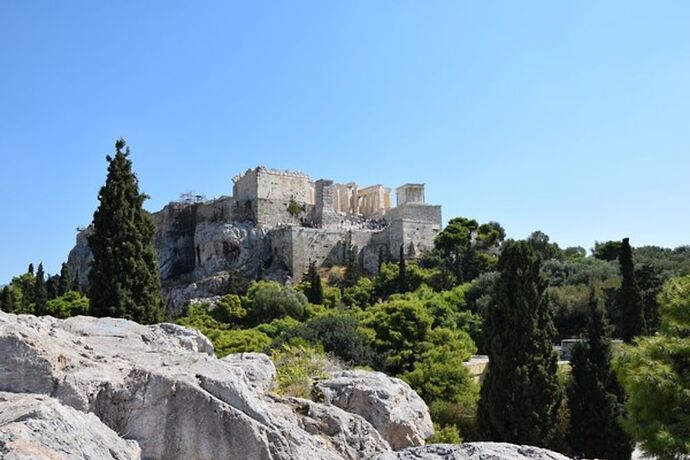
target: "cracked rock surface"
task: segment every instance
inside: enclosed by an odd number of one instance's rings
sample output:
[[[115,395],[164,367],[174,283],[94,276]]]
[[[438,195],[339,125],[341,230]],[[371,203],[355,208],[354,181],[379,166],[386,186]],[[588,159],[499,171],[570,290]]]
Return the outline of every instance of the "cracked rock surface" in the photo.
[[[349,414],[334,406],[284,401],[269,394],[275,378],[275,368],[267,356],[258,354],[240,354],[218,359],[212,353],[212,346],[204,336],[193,330],[170,324],[144,326],[122,319],[79,317],[62,320],[46,317],[0,313],[0,391],[46,395],[79,411],[92,413],[112,430],[124,438],[138,442],[143,458],[188,459],[248,458],[257,459],[310,459],[373,458],[390,448],[368,422],[357,414]],[[297,408],[306,404],[308,411]]]

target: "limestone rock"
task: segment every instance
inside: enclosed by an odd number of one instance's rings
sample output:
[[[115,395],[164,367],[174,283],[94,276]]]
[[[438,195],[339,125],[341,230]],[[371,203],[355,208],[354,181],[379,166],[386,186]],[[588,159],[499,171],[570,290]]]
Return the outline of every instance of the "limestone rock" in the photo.
[[[288,398],[284,401],[293,407],[296,413],[301,415],[301,427],[307,432],[324,437],[343,458],[355,460],[376,458],[379,453],[390,451],[390,446],[374,428],[374,427],[360,416],[349,413],[333,405],[318,404],[311,401],[297,398]]]
[[[238,368],[242,370],[249,385],[255,390],[262,393],[266,393],[272,389],[274,385],[276,376],[276,367],[266,354],[258,353],[238,353],[228,355],[220,359],[224,362],[231,366]]]
[[[481,442],[476,442],[457,445],[437,444],[411,448],[396,452],[379,455],[378,460],[498,460],[569,460],[568,457],[546,449],[528,446],[522,446],[505,443]]]
[[[424,440],[433,434],[433,427],[427,406],[421,398],[402,380],[390,377],[380,372],[354,370],[334,373],[330,379],[317,383],[316,388],[323,393],[326,400],[346,411],[360,415],[374,426],[387,442],[396,450],[412,446],[424,445]]]
[[[138,442],[144,458],[187,459],[237,458],[322,460],[348,458],[371,458],[389,448],[375,433],[375,427],[358,415],[345,413],[335,408],[308,403],[308,414],[300,412],[301,403],[285,402],[266,393],[274,383],[275,369],[267,356],[256,354],[245,354],[218,359],[211,355],[210,344],[196,332],[174,325],[143,326],[126,320],[105,318],[76,317],[65,320],[0,313],[0,391],[49,395],[66,405],[84,412],[92,412],[106,425],[126,438]]]
[[[44,395],[16,393],[0,393],[0,457],[9,460],[32,459],[55,459],[62,458],[104,460],[108,459],[133,460],[141,458],[141,451],[136,441],[126,441],[105,425],[94,414],[87,414],[61,404],[56,400]]]

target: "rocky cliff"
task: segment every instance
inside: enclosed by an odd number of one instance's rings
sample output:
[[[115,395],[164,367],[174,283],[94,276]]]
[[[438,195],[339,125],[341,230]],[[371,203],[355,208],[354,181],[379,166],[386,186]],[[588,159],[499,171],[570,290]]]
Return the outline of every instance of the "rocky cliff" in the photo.
[[[231,211],[232,201],[226,196],[211,201],[190,203],[180,202],[170,203],[160,211],[152,214],[156,230],[154,243],[158,259],[165,298],[170,316],[178,315],[187,301],[196,298],[204,298],[225,294],[230,272],[238,272],[253,278],[260,266],[265,266],[272,275],[282,280],[287,276],[284,268],[272,256],[269,230],[249,222],[233,220]],[[92,256],[87,240],[92,229],[88,228],[78,233],[75,247],[69,252],[68,263],[71,272],[77,276],[81,285],[87,285],[89,268]]]
[[[209,341],[196,331],[171,324],[144,326],[122,319],[75,317],[66,320],[0,313],[0,432],[0,451],[4,458],[181,459],[325,459],[486,458],[474,455],[485,447],[421,446],[433,432],[426,404],[403,382],[376,372],[358,371],[339,372],[319,383],[322,403],[274,394],[275,368],[267,355],[248,353],[216,359]],[[564,459],[545,451],[505,445],[499,450],[491,446],[492,458]],[[523,457],[509,456],[519,451]]]

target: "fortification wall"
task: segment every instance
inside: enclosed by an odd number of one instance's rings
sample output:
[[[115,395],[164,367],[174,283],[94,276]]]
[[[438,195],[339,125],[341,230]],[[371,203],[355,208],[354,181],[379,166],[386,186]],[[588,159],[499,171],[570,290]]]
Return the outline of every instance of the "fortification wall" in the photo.
[[[257,179],[259,170],[257,168],[248,170],[244,173],[234,177],[233,180],[233,197],[237,202],[253,200],[258,196],[258,183]]]
[[[421,221],[415,221],[404,219],[400,219],[391,223],[387,229],[390,253],[394,259],[398,259],[400,245],[403,245],[406,258],[417,258],[434,247],[434,240],[439,231],[438,227],[434,224]]]
[[[257,198],[262,199],[285,201],[293,200],[298,203],[311,204],[312,206],[315,202],[314,184],[306,175],[297,172],[281,171],[259,169],[257,172]]]
[[[378,266],[378,248],[371,245],[372,240],[380,233],[367,230],[355,230],[350,232],[302,227],[284,227],[273,231],[271,235],[273,256],[286,268],[292,273],[293,279],[301,280],[311,260],[319,266],[341,265],[346,263],[346,254],[348,242],[357,247],[359,260],[368,271],[375,272]]]
[[[301,203],[299,212],[292,214],[289,209],[292,200],[266,199],[257,199],[254,203],[254,220],[257,224],[273,227],[287,225],[292,225],[301,226],[304,222],[309,223],[314,208],[314,204],[309,204]]]
[[[425,222],[435,225],[438,229],[440,231],[442,224],[441,206],[422,204],[406,204],[390,209],[385,215],[386,221],[391,222],[402,219],[414,221]]]

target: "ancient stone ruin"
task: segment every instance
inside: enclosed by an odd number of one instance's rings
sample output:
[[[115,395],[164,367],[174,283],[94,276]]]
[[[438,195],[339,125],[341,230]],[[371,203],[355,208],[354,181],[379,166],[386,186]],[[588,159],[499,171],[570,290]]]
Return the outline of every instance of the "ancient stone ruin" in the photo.
[[[285,281],[301,279],[311,260],[321,267],[345,264],[349,250],[353,252],[364,271],[374,275],[378,270],[380,259],[398,260],[401,246],[406,258],[415,259],[431,248],[435,237],[442,228],[441,207],[425,203],[424,184],[404,184],[396,189],[396,206],[392,207],[391,190],[379,184],[361,188],[355,183],[337,184],[330,180],[313,180],[301,172],[279,171],[257,166],[233,178],[232,195],[208,200],[187,197],[169,204],[153,215],[156,228],[155,245],[168,304],[177,309],[190,299],[222,295],[229,272],[240,272],[252,279],[261,270],[270,278]],[[83,285],[87,285],[91,253],[85,238],[92,229],[88,228],[78,234],[76,247],[70,252],[68,264]]]
[[[424,203],[424,184],[405,184],[396,189],[396,207],[391,206],[390,189],[379,184],[359,189],[356,183],[336,184],[329,180],[312,180],[302,173],[271,170],[259,166],[233,178],[233,195],[231,199],[231,219],[250,221],[260,227],[272,229],[272,252],[289,270],[293,277],[301,277],[311,259],[319,265],[345,263],[347,247],[356,247],[363,269],[374,274],[379,266],[379,256],[397,258],[401,245],[407,258],[415,258],[432,247],[434,238],[441,229],[441,207]]]

